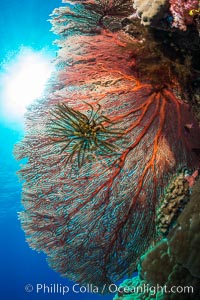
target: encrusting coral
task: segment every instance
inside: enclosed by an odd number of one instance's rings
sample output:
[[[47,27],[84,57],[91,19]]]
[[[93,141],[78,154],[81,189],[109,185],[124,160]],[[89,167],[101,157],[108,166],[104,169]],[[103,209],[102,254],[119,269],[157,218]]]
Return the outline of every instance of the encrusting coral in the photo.
[[[132,19],[137,17],[141,19],[141,24],[148,26],[158,26],[160,21],[165,18],[170,17],[168,21],[169,27],[173,28],[177,28],[180,30],[185,31],[187,30],[187,26],[191,24],[195,24],[195,12],[199,12],[199,1],[197,0],[140,0],[133,0],[133,7],[136,11],[128,18]]]
[[[157,215],[156,219],[157,231],[158,234],[164,234],[168,233],[169,230],[184,207],[189,200],[189,193],[190,193],[188,180],[187,182],[184,172],[181,172],[181,173],[174,177],[171,181],[165,192],[164,199],[160,201],[160,205],[157,209],[156,215]]]
[[[151,76],[140,76],[139,69],[141,58],[140,41],[117,29],[121,19],[128,13],[129,1],[87,0],[89,1],[63,1],[72,4],[55,10],[52,18],[53,30],[61,36],[57,42],[59,49],[56,60],[57,68],[50,81],[44,97],[29,107],[26,117],[26,134],[24,140],[14,149],[17,159],[27,158],[27,162],[18,173],[24,181],[22,200],[24,210],[19,216],[29,244],[34,250],[46,252],[49,265],[63,276],[78,282],[98,284],[99,287],[122,278],[130,269],[134,270],[137,261],[155,237],[155,209],[159,198],[163,193],[170,177],[183,167],[198,168],[199,164],[198,154],[193,149],[200,149],[200,129],[187,104],[175,93],[177,85],[174,81],[175,76],[167,70],[160,81],[155,80],[160,73],[161,67],[157,69],[155,78],[151,81]],[[192,124],[191,130],[186,130],[185,124]],[[107,152],[108,147],[117,150]],[[68,144],[72,138],[75,144]]]
[[[173,21],[172,26],[184,31],[187,30],[187,26],[194,23],[194,20],[193,15],[190,14],[190,11],[195,10],[193,11],[198,10],[199,6],[199,0],[169,0],[170,6],[170,10],[172,14],[173,18]]]
[[[166,238],[161,240],[146,253],[141,259],[139,270],[139,275],[131,280],[127,280],[122,284],[121,293],[113,298],[116,300],[153,299],[155,298],[165,300],[175,299],[186,300],[198,300],[200,291],[200,209],[200,178],[193,188],[192,194],[188,203],[180,216],[178,217],[176,225]],[[145,293],[144,290],[144,284],[145,285],[156,289],[152,289]],[[143,287],[143,290],[140,288],[141,294],[133,291],[137,291],[136,286]],[[167,292],[162,292],[161,287],[165,287]],[[174,287],[179,287],[177,293]],[[169,292],[172,287],[174,292]],[[131,292],[125,293],[126,290]],[[183,289],[185,287],[185,292]]]

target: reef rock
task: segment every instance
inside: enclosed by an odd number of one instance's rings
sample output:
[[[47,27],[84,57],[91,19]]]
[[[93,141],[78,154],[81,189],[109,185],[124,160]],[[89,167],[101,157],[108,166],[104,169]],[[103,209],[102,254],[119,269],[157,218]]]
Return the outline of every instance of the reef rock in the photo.
[[[163,239],[150,249],[146,254],[142,256],[139,268],[139,275],[132,280],[125,281],[121,286],[125,290],[120,295],[116,295],[114,299],[124,300],[145,299],[160,299],[164,300],[177,299],[185,299],[198,300],[200,292],[200,178],[195,185],[189,202],[177,220],[177,224],[165,239]],[[139,292],[125,293],[125,291],[136,291],[137,286],[143,287]],[[152,288],[145,291],[144,286]],[[162,291],[160,287],[167,289]]]

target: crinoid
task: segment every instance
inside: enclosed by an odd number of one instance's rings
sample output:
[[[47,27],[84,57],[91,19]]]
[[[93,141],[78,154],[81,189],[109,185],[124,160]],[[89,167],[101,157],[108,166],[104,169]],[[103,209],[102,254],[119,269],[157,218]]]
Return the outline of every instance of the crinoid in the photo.
[[[114,144],[114,140],[119,139],[123,135],[123,131],[117,130],[112,128],[112,125],[104,125],[107,124],[111,124],[111,121],[106,116],[99,114],[101,107],[98,103],[98,109],[95,111],[92,105],[86,103],[91,109],[89,116],[71,108],[64,103],[59,103],[56,107],[51,113],[54,118],[51,120],[50,129],[50,134],[51,138],[54,143],[60,143],[61,145],[60,153],[66,153],[65,159],[65,166],[68,162],[72,162],[75,155],[76,155],[79,169],[83,164],[85,159],[88,153],[98,151],[98,154],[103,155],[108,155],[116,152],[117,148]]]

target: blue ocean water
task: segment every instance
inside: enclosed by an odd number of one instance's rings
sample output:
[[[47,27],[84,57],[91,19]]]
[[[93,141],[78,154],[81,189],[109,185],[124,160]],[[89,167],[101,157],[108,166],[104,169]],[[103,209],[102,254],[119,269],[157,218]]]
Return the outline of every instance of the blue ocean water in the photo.
[[[21,190],[22,186],[17,177],[16,172],[20,167],[20,162],[15,161],[13,154],[13,147],[23,136],[23,120],[13,121],[7,118],[0,113],[0,183],[0,239],[1,243],[0,252],[0,268],[1,272],[0,287],[0,299],[5,300],[18,300],[73,299],[81,300],[88,299],[113,299],[114,295],[102,296],[85,292],[73,292],[72,287],[74,283],[70,282],[49,268],[45,259],[45,255],[32,250],[25,241],[25,236],[22,230],[16,213],[22,210],[20,199]],[[55,46],[51,46],[55,36],[49,31],[51,26],[46,20],[54,8],[61,5],[61,0],[8,0],[0,2],[0,70],[1,76],[4,71],[3,67],[10,58],[20,50],[21,46],[30,47],[34,50],[38,50],[46,48],[55,56]],[[54,284],[59,286],[68,286],[70,291],[63,296],[58,287],[58,293],[47,289],[36,291],[37,284],[45,285],[52,288]],[[0,89],[1,102],[5,101],[2,95],[3,86],[1,85]]]

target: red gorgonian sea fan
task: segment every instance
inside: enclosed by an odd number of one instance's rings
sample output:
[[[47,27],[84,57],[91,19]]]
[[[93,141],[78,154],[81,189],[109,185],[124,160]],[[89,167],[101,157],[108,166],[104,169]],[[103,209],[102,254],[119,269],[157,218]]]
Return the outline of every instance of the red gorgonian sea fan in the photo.
[[[22,201],[25,210],[20,213],[20,219],[29,244],[32,248],[47,253],[49,265],[64,276],[81,283],[92,283],[99,286],[122,278],[127,272],[130,265],[145,251],[154,235],[154,224],[155,206],[167,183],[169,176],[182,167],[197,167],[199,162],[192,149],[199,148],[198,141],[200,131],[187,105],[175,96],[169,84],[159,88],[147,81],[142,82],[136,78],[135,63],[130,45],[126,47],[126,38],[120,33],[112,33],[104,30],[99,33],[68,36],[61,41],[57,59],[59,67],[54,76],[45,97],[30,107],[26,117],[26,134],[24,139],[17,147],[15,152],[18,159],[29,158],[19,173],[24,181]],[[190,131],[185,130],[184,124],[192,124]],[[59,27],[59,22],[53,25]]]

